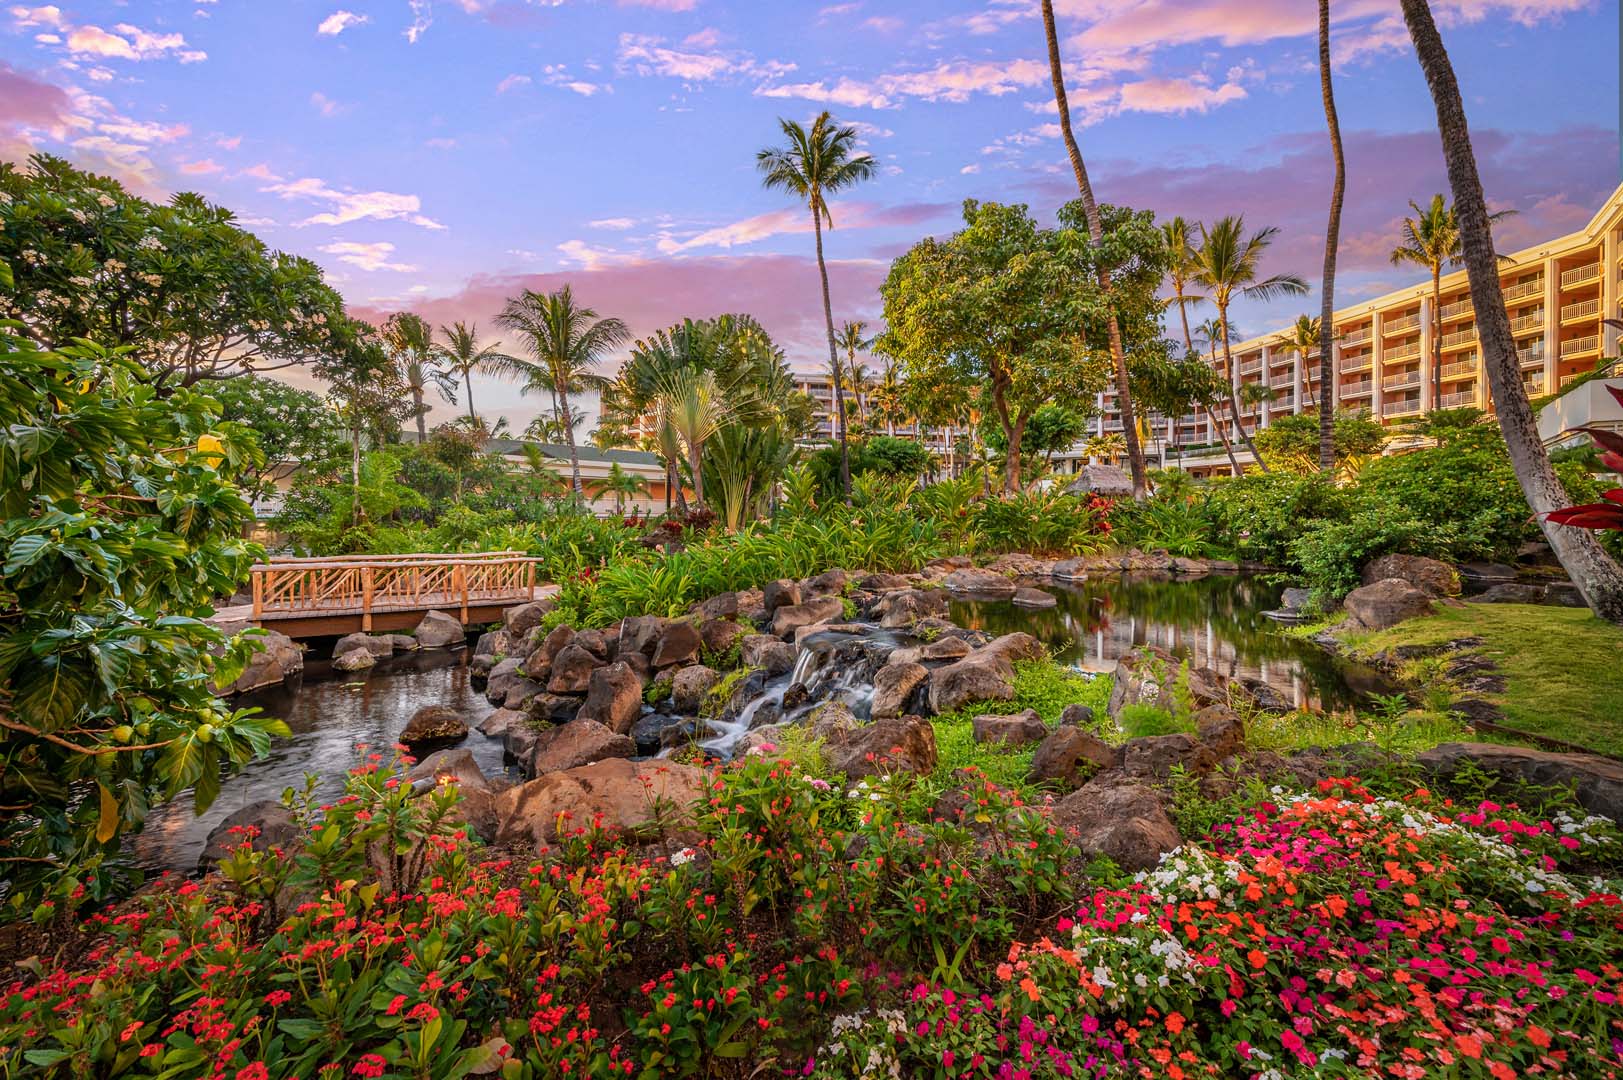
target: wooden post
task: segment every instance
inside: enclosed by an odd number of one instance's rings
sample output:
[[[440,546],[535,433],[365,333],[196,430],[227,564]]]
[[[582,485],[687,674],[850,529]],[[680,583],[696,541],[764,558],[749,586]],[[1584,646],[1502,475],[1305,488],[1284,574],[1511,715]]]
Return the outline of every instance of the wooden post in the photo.
[[[263,612],[264,592],[264,574],[251,569],[252,597],[252,613],[253,621],[257,623],[261,620]]]
[[[468,619],[469,593],[466,564],[458,563],[453,570],[454,587],[460,594],[460,621],[466,626]]]
[[[372,566],[362,567],[362,630],[369,633],[372,628],[372,607],[374,582]]]
[[[527,592],[527,599],[533,602],[535,598],[535,565],[534,561],[529,561],[526,566]]]

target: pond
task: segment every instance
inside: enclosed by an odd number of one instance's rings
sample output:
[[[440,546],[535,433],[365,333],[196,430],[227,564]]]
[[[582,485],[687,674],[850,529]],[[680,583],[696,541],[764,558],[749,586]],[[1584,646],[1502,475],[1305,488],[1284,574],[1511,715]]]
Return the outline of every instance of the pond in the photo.
[[[301,686],[240,697],[233,703],[240,707],[256,705],[289,723],[292,738],[273,740],[271,753],[226,782],[218,799],[202,816],[194,816],[191,792],[153,809],[135,847],[136,860],[145,870],[193,870],[210,831],[231,813],[255,801],[279,799],[286,788],[303,789],[307,772],[320,776],[317,791],[329,799],[341,793],[346,772],[363,759],[362,744],[390,755],[397,737],[413,714],[425,705],[444,704],[456,708],[473,727],[494,709],[470,684],[466,649],[422,651],[382,659],[369,672],[348,675],[333,670],[325,657],[331,642],[312,641]],[[487,777],[504,773],[502,741],[472,732],[459,747],[469,749]]]
[[[1111,575],[1072,585],[1044,585],[1058,599],[1058,607],[1034,611],[1006,602],[954,600],[948,616],[957,624],[998,634],[1024,630],[1045,643],[1059,661],[1088,672],[1111,672],[1122,655],[1137,646],[1154,645],[1232,678],[1259,679],[1278,689],[1296,708],[1343,709],[1393,689],[1387,679],[1374,669],[1338,658],[1310,642],[1282,635],[1281,626],[1263,613],[1280,607],[1282,587],[1255,576],[1214,575],[1189,581]]]

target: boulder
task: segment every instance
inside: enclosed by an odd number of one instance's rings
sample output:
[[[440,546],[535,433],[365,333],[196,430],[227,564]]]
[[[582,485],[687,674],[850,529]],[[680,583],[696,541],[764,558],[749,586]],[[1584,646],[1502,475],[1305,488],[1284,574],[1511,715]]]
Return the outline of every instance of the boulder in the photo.
[[[252,850],[263,853],[277,848],[290,853],[300,844],[302,834],[290,810],[278,800],[260,800],[246,805],[227,816],[208,833],[197,865],[199,873],[207,873],[244,842],[250,843]]]
[[[1512,581],[1517,577],[1517,571],[1513,567],[1499,563],[1473,561],[1460,564],[1458,570],[1461,576],[1468,580],[1485,583]]]
[[[583,645],[572,642],[567,645],[553,658],[550,675],[545,686],[550,693],[582,693],[587,690],[592,672],[601,664],[601,660]]]
[[[1123,870],[1133,872],[1151,869],[1158,864],[1162,855],[1177,848],[1181,842],[1178,832],[1153,789],[1140,784],[1124,782],[1105,784],[1096,779],[1063,799],[1052,810],[1053,823],[1074,838],[1084,855],[1109,857]]]
[[[1210,669],[1189,667],[1186,686],[1182,685],[1184,662],[1166,650],[1153,646],[1141,646],[1131,650],[1118,659],[1107,709],[1110,716],[1116,717],[1124,706],[1131,704],[1151,705],[1171,713],[1176,712],[1185,688],[1196,709],[1215,704],[1226,704],[1228,700],[1227,679]]]
[[[937,669],[930,676],[929,697],[931,709],[938,714],[953,711],[971,702],[1010,700],[1013,696],[1014,661],[1041,658],[1046,652],[1037,640],[1024,633],[1013,633],[999,638],[975,650],[956,662]]]
[[[906,711],[908,703],[914,692],[929,676],[929,671],[922,664],[905,662],[899,663],[892,661],[879,669],[874,678],[874,692],[870,712],[874,720],[899,716]]]
[[[1086,581],[1089,567],[1088,559],[1081,558],[1071,558],[1057,561],[1050,569],[1050,576],[1057,580],[1070,582]]]
[[[771,635],[753,634],[743,637],[741,645],[741,661],[745,667],[763,670],[770,676],[786,674],[793,669],[795,661],[795,651],[792,646]]]
[[[526,661],[526,669],[534,677],[544,680],[550,676],[551,664],[560,652],[575,641],[576,633],[571,627],[560,625],[545,633]]]
[[[646,688],[652,677],[652,668],[649,659],[639,652],[627,652],[623,651],[618,654],[617,662],[626,664],[638,678],[641,684]]]
[[[1313,590],[1308,588],[1293,587],[1283,589],[1281,597],[1280,610],[1293,613],[1304,613],[1312,611],[1315,606]]]
[[[1401,580],[1433,598],[1458,595],[1460,591],[1460,575],[1451,565],[1432,558],[1402,554],[1388,554],[1374,559],[1362,568],[1361,580],[1364,585],[1371,585],[1384,580]]]
[[[522,671],[525,662],[519,658],[509,657],[496,664],[488,673],[485,690],[486,699],[494,704],[500,704],[505,698],[512,683],[523,678]]]
[[[1242,718],[1232,709],[1224,705],[1211,705],[1196,712],[1192,718],[1196,731],[1196,737],[1210,762],[1215,763],[1240,752],[1245,749],[1245,730]]]
[[[531,725],[539,727],[552,724],[561,724],[571,722],[583,706],[580,698],[544,692],[537,689],[536,693],[531,694],[523,705],[523,711]]]
[[[637,673],[624,661],[617,661],[593,671],[590,675],[586,699],[572,723],[595,722],[620,735],[626,734],[641,713],[643,684]]]
[[[806,641],[814,635],[848,635],[855,636],[866,635],[871,629],[871,625],[860,623],[834,623],[830,622],[802,626],[795,629],[790,639],[797,653],[803,648]]]
[[[637,830],[673,821],[706,796],[706,774],[697,768],[663,761],[640,763],[618,758],[549,774],[508,790],[498,797],[496,810],[499,824],[495,840],[501,844],[537,849],[557,843],[560,819],[567,835],[590,829],[595,822],[612,831]]]
[[[618,653],[618,657],[624,659],[629,653],[638,653],[651,660],[657,646],[667,620],[653,615],[630,617],[622,621]]]
[[[806,580],[802,587],[802,597],[807,599],[820,596],[840,596],[845,592],[849,579],[847,572],[842,569],[831,569]]]
[[[1355,628],[1373,631],[1386,629],[1408,619],[1430,613],[1433,599],[1426,593],[1401,579],[1388,579],[1363,586],[1347,594],[1343,602]]]
[[[984,598],[1010,598],[1016,593],[1016,585],[1002,573],[989,569],[968,567],[951,571],[944,580],[945,587],[954,594]]]
[[[892,651],[887,658],[887,663],[919,663],[933,661],[944,661],[960,659],[972,652],[972,646],[964,638],[944,636],[920,646],[902,648]]]
[[[762,600],[766,615],[772,617],[780,607],[798,605],[803,598],[799,582],[787,579],[778,579],[766,583],[762,588]]]
[[[1623,825],[1623,761],[1591,754],[1550,752],[1520,747],[1473,743],[1445,743],[1423,752],[1415,759],[1421,768],[1433,775],[1448,778],[1467,765],[1528,786],[1571,789],[1578,803],[1589,812]]]
[[[485,717],[475,728],[483,735],[494,738],[503,736],[510,726],[516,723],[523,724],[527,715],[524,711],[498,708]]]
[[[893,628],[909,626],[921,619],[946,613],[948,609],[948,596],[944,590],[935,588],[929,589],[905,588],[885,593],[874,607],[873,614],[879,618],[881,627]]]
[[[1057,607],[1058,600],[1053,594],[1043,590],[1029,587],[1020,587],[1015,589],[1011,599],[1015,605],[1030,609],[1044,609]]]
[[[253,651],[240,675],[230,684],[216,689],[221,695],[232,695],[284,684],[289,679],[302,673],[304,664],[302,648],[288,636],[275,631],[263,630],[259,635],[248,638],[253,644]]]
[[[358,648],[366,650],[374,657],[387,657],[393,654],[394,646],[390,635],[374,635],[362,632],[357,632],[340,637],[335,644],[331,656],[336,659]]]
[[[636,718],[627,734],[636,747],[636,756],[652,757],[658,754],[665,744],[663,735],[667,728],[680,722],[678,718],[662,713],[649,711]]]
[[[1580,608],[1589,606],[1580,591],[1571,581],[1551,582],[1547,587],[1543,602],[1548,605]]]
[[[697,658],[702,642],[698,629],[691,622],[684,620],[670,620],[661,627],[651,659],[653,669],[660,669],[690,662]]]
[[[672,708],[678,713],[692,715],[699,713],[709,693],[720,681],[721,677],[719,673],[703,665],[694,664],[676,670],[672,684]]]
[[[523,638],[523,634],[516,634],[504,629],[484,633],[478,637],[474,650],[474,657],[497,656],[504,657],[516,651],[518,644]]]
[[[912,578],[907,575],[886,573],[872,573],[864,575],[857,579],[857,587],[865,591],[875,593],[883,593],[908,588],[912,583]]]
[[[737,618],[739,610],[738,592],[729,591],[721,593],[708,599],[697,605],[693,610],[701,619],[708,620],[724,619],[732,620]]]
[[[453,707],[445,705],[428,705],[417,710],[400,733],[398,740],[415,751],[420,748],[440,745],[462,739],[468,734],[469,728],[461,713]]]
[[[355,647],[339,656],[331,664],[337,670],[343,672],[353,672],[372,668],[376,663],[376,656],[366,648],[360,647]]]
[[[787,638],[801,627],[830,622],[844,614],[843,599],[835,596],[821,596],[799,603],[779,606],[773,612],[771,632],[781,638]]]
[[[1489,587],[1481,593],[1466,598],[1468,603],[1494,603],[1539,604],[1544,603],[1547,593],[1547,587],[1539,584],[1516,582],[1500,582]]]
[[[413,633],[420,646],[424,648],[443,648],[462,644],[465,640],[465,631],[460,621],[455,617],[440,611],[430,611],[425,613]]]
[[[1122,746],[1122,767],[1129,774],[1136,777],[1166,780],[1176,768],[1188,772],[1201,771],[1202,763],[1207,761],[1205,750],[1192,736],[1182,733],[1129,738]]]
[[[1039,660],[1047,658],[1047,650],[1037,638],[1023,632],[1015,632],[993,639],[975,652],[987,652],[1000,656],[1011,663],[1026,660]]]
[[[1095,713],[1091,707],[1080,704],[1071,704],[1064,707],[1057,722],[1061,726],[1073,726],[1092,729],[1095,719]]]
[[[488,841],[494,836],[496,821],[494,810],[495,791],[477,764],[470,749],[459,748],[436,751],[415,765],[407,775],[407,781],[414,783],[431,779],[437,784],[455,784],[460,792],[458,815],[482,838]]]
[[[552,610],[554,603],[551,599],[541,599],[505,609],[502,614],[503,630],[514,639],[521,639],[533,629],[540,626],[546,615]]]
[[[635,741],[625,733],[617,733],[601,723],[588,719],[577,719],[571,722],[546,729],[539,733],[530,755],[530,775],[537,776],[563,771],[615,758],[629,758],[635,755],[637,749]]]
[[[420,641],[412,635],[404,634],[390,634],[384,635],[393,647],[394,652],[411,652],[416,651],[424,647]]]
[[[1017,747],[1043,741],[1049,732],[1036,710],[1029,708],[1020,713],[1006,715],[984,714],[975,716],[972,721],[973,740],[978,743],[997,743]]]
[[[573,644],[585,649],[601,662],[607,662],[618,644],[618,633],[610,629],[591,629],[577,632]]]
[[[1075,788],[1096,772],[1119,765],[1121,755],[1117,749],[1108,745],[1094,733],[1079,726],[1067,725],[1063,723],[1045,736],[1034,753],[1028,777],[1029,782],[1057,785],[1068,791]]]
[[[502,735],[504,752],[509,757],[521,763],[527,771],[530,765],[534,749],[542,729],[526,722],[511,724]]]
[[[712,618],[701,624],[699,631],[704,650],[710,654],[718,656],[728,653],[735,643],[749,634],[748,629],[738,622],[728,619],[718,619]]]
[[[925,564],[924,571],[927,576],[943,577],[954,571],[973,567],[973,559],[966,555],[952,555],[931,560]]]
[[[1169,568],[1173,574],[1180,577],[1191,578],[1203,577],[1209,575],[1212,571],[1210,564],[1203,559],[1183,557],[1172,557]]]
[[[854,778],[905,772],[926,775],[934,771],[937,761],[937,753],[933,724],[917,715],[879,719],[867,725],[840,725],[825,737],[823,752],[830,770]]]
[[[506,683],[506,692],[500,703],[501,707],[508,709],[524,709],[533,698],[542,693],[544,688],[541,683],[527,678],[516,678]]]

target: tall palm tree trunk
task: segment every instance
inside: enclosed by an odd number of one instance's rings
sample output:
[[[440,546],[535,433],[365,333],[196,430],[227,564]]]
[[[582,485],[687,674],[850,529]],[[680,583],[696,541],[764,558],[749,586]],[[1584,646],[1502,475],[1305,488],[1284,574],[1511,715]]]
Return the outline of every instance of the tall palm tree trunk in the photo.
[[[362,522],[362,507],[360,495],[361,479],[361,430],[358,426],[351,429],[351,464],[352,498],[351,527],[357,527]]]
[[[1102,225],[1087,172],[1071,124],[1055,22],[1052,0],[1042,0],[1042,10],[1049,55],[1051,75],[1064,143],[1076,178],[1091,240],[1096,249],[1102,244]],[[1118,322],[1112,308],[1108,320],[1109,344],[1115,379],[1118,410],[1121,416],[1135,499],[1142,500],[1146,494],[1146,473],[1143,451],[1139,441],[1123,345]],[[1097,274],[1099,287],[1108,302],[1112,290],[1109,269],[1101,264]]]
[[[419,445],[426,443],[426,435],[424,397],[422,388],[414,386],[411,391],[414,403],[415,419]]]
[[[1426,0],[1400,0],[1404,16],[1433,97],[1458,220],[1473,309],[1477,313],[1483,361],[1497,407],[1497,415],[1517,479],[1556,556],[1597,616],[1623,624],[1623,569],[1610,559],[1589,531],[1547,523],[1545,515],[1572,502],[1550,464],[1537,433],[1535,419],[1521,381],[1510,324],[1498,277],[1498,261],[1493,245],[1489,216],[1473,153],[1466,116],[1454,72]]]
[[[471,382],[472,367],[462,369],[463,382],[467,395],[468,413],[471,426],[477,426],[477,418],[474,406],[474,397]]]
[[[1175,301],[1179,309],[1182,326],[1183,336],[1186,346],[1186,353],[1193,352],[1194,348],[1187,313],[1187,306],[1181,284],[1175,286]]]
[[[848,444],[846,426],[846,413],[838,360],[829,286],[824,253],[819,207],[814,200],[812,210],[817,260],[821,283],[822,297],[830,359],[830,370],[833,378],[840,448],[840,475],[843,498],[847,504],[851,504],[851,482]]]
[[[1323,268],[1320,332],[1320,350],[1319,465],[1322,472],[1331,473],[1334,469],[1334,395],[1333,384],[1334,318],[1334,294],[1340,223],[1345,191],[1345,163],[1338,116],[1333,94],[1329,37],[1329,0],[1319,0],[1319,60],[1322,95],[1334,164],[1334,175]]]
[[[559,412],[569,453],[571,468],[571,486],[576,503],[582,502],[583,491],[578,450],[574,433],[573,417],[569,406],[567,386],[560,383],[554,391],[559,404]]]
[[[1236,391],[1234,385],[1233,374],[1235,370],[1232,356],[1226,309],[1225,304],[1219,307],[1219,319],[1222,326],[1222,340],[1225,365],[1230,375],[1227,384],[1227,394],[1231,416],[1238,434],[1252,455],[1261,472],[1267,473],[1271,471],[1258,453],[1251,436],[1244,428],[1240,416]],[[1240,474],[1236,464],[1236,475]]]
[[[1240,476],[1242,471],[1233,449],[1232,443],[1227,432],[1222,426],[1214,410],[1207,403],[1204,407],[1209,421],[1217,434],[1231,466],[1231,475]],[[1217,364],[1216,345],[1215,340],[1211,345],[1211,365],[1215,369]]]

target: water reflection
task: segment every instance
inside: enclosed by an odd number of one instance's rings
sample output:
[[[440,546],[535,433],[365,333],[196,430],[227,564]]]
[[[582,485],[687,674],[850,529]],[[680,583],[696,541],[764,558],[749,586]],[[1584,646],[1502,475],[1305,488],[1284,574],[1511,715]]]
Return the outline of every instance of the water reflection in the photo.
[[[1054,609],[1031,611],[1006,602],[952,601],[948,617],[961,625],[1000,634],[1023,629],[1051,647],[1057,659],[1089,672],[1110,672],[1121,655],[1140,645],[1154,645],[1232,678],[1257,679],[1277,688],[1296,708],[1344,708],[1391,687],[1380,673],[1333,656],[1313,644],[1284,636],[1262,613],[1279,606],[1282,587],[1251,576],[1215,575],[1204,579],[1169,581],[1114,574],[1077,584],[1046,586],[1059,600]]]
[[[237,705],[256,705],[288,722],[293,737],[273,741],[270,754],[225,783],[219,799],[200,817],[194,815],[190,792],[154,809],[135,845],[136,860],[146,869],[192,870],[209,831],[229,814],[255,801],[278,798],[287,786],[302,789],[307,771],[323,777],[318,789],[328,798],[341,792],[345,772],[360,760],[355,745],[364,743],[388,753],[412,714],[425,705],[445,704],[457,709],[473,727],[494,708],[470,685],[466,650],[428,650],[385,659],[367,673],[347,674],[333,671],[327,661],[308,661],[302,685],[239,698]],[[460,746],[470,750],[488,777],[504,771],[502,742],[473,732]]]

